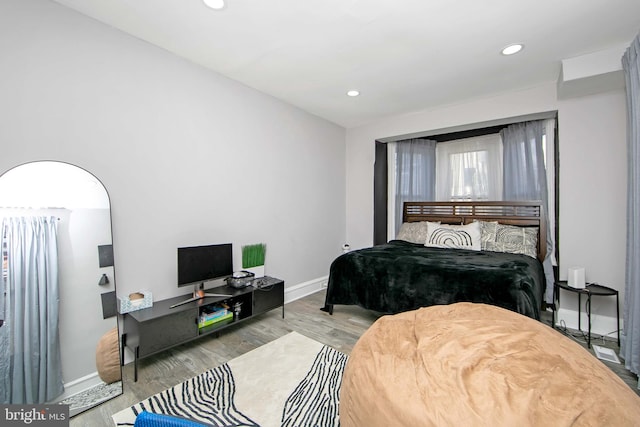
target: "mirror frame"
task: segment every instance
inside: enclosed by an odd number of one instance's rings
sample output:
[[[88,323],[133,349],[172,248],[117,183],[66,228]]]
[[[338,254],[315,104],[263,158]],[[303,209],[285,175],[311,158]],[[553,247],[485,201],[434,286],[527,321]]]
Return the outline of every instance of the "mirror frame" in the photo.
[[[53,167],[65,167],[72,168],[74,174],[85,175],[92,183],[99,184],[99,189],[93,190],[95,195],[99,191],[104,194],[109,216],[108,221],[109,231],[102,234],[102,240],[108,235],[109,242],[101,241],[91,254],[95,261],[95,267],[86,267],[84,274],[92,274],[89,270],[94,270],[98,274],[95,279],[95,286],[99,288],[99,293],[88,292],[86,298],[99,297],[97,305],[102,307],[102,319],[96,321],[93,325],[106,326],[102,322],[115,317],[115,329],[117,345],[117,362],[119,380],[106,384],[102,377],[110,381],[117,376],[109,359],[110,372],[106,375],[96,366],[96,371],[78,378],[64,379],[64,357],[62,363],[65,390],[62,395],[47,403],[68,403],[71,417],[93,408],[124,393],[124,385],[122,379],[120,325],[120,319],[116,306],[116,271],[113,253],[113,218],[111,210],[111,198],[105,185],[96,175],[84,168],[71,163],[55,160],[37,160],[20,164],[3,171],[0,175],[0,181],[8,174],[24,166],[35,167],[39,164],[57,164]],[[60,305],[59,325],[60,343],[62,349],[64,340],[87,340],[80,334],[73,334],[73,337],[62,337],[63,329],[62,320],[64,316],[62,303]],[[68,211],[67,222],[63,225],[69,233],[66,237],[71,243],[71,229],[74,225],[69,219],[73,213],[73,208],[55,207],[58,212]],[[95,361],[100,358],[98,351],[101,347],[101,341],[106,341],[111,327],[97,342],[94,353],[85,355]],[[11,211],[19,212],[32,207],[23,206],[1,206],[0,211],[11,216]],[[87,288],[85,284],[83,290],[71,289],[66,291],[82,298]],[[61,280],[59,286],[60,300],[63,300],[64,286]],[[53,209],[44,207],[34,209],[34,213]],[[96,303],[92,299],[91,310],[95,311]],[[69,247],[67,253],[73,254],[74,248]],[[58,247],[60,248],[61,238],[58,232]],[[87,256],[83,256],[82,265],[87,262]],[[104,286],[109,288],[109,292],[102,292]],[[67,322],[67,324],[76,324],[77,320]],[[93,280],[83,278],[84,282]],[[76,214],[81,211],[76,207]],[[59,274],[64,269],[60,267]],[[108,226],[105,219],[104,226]],[[74,273],[78,269],[74,266]],[[90,247],[84,250],[91,251]],[[59,218],[62,216],[53,214]]]

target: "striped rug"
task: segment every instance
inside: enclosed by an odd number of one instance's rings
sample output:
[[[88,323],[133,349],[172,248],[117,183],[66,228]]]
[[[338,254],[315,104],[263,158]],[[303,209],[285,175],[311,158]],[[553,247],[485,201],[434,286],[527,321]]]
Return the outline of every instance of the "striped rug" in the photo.
[[[116,426],[130,426],[134,424],[136,415],[142,411],[175,415],[205,422],[217,427],[238,426],[259,426],[263,427],[280,426],[339,426],[338,414],[339,392],[343,370],[347,360],[347,355],[295,332],[291,333],[182,383],[155,395],[112,416]]]

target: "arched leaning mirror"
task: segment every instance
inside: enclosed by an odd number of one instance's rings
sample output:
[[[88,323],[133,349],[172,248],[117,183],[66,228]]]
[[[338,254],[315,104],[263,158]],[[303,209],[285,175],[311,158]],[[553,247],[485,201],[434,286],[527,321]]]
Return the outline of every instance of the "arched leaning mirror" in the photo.
[[[122,393],[117,324],[110,204],[106,189],[96,177],[81,168],[66,163],[42,161],[18,166],[0,175],[0,216],[3,265],[0,288],[0,403],[12,404],[31,403],[64,403],[69,405],[71,417]]]

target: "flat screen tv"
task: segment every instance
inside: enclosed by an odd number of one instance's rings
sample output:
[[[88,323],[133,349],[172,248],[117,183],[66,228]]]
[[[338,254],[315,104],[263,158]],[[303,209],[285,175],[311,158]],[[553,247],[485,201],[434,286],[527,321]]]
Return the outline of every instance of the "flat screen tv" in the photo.
[[[232,249],[232,244],[221,244],[201,246],[183,247],[178,248],[177,253],[178,287],[200,284],[204,282],[229,276],[233,274]]]

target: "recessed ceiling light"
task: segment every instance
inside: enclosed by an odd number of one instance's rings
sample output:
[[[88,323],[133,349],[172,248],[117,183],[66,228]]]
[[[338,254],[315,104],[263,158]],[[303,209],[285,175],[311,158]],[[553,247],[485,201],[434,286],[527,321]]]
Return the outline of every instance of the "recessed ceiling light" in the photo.
[[[349,90],[346,94],[348,95],[346,96],[354,97],[359,96],[360,92],[356,90]]]
[[[512,55],[519,52],[524,48],[524,44],[511,44],[502,49],[501,53],[504,55],[509,56],[507,55]]]
[[[225,8],[225,0],[203,0],[204,4],[209,7],[215,10],[220,10]]]

